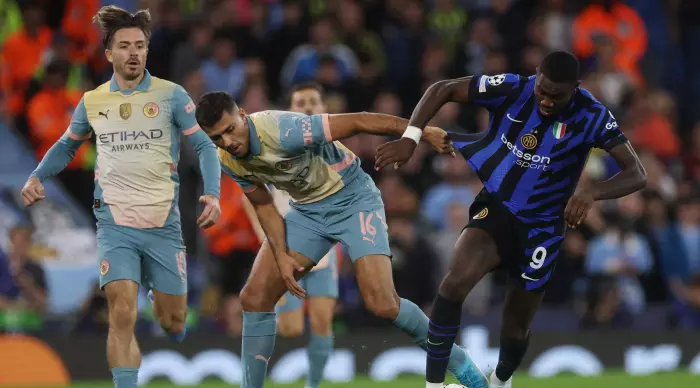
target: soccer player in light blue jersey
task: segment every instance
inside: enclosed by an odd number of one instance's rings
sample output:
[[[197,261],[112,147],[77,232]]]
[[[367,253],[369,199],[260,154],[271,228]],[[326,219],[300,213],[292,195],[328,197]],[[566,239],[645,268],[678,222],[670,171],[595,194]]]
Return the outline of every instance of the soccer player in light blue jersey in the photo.
[[[359,159],[339,141],[358,133],[400,136],[409,120],[387,115],[368,113],[306,115],[302,113],[279,111],[265,111],[248,115],[237,107],[232,97],[225,92],[211,92],[202,97],[197,108],[197,120],[218,147],[222,169],[239,183],[253,206],[266,236],[246,284],[240,294],[243,311],[243,329],[242,350],[243,372],[242,388],[262,388],[268,363],[273,351],[277,326],[275,305],[288,289],[295,297],[304,298],[307,292],[296,282],[323,258],[335,244],[340,243],[345,247],[354,265],[357,281],[365,304],[374,314],[391,322],[410,336],[417,345],[425,348],[428,334],[428,319],[419,307],[410,301],[399,297],[394,288],[388,236],[383,203],[380,192],[370,177],[361,169]],[[462,348],[454,346],[443,354],[449,360],[449,370],[464,384],[472,388],[487,388],[486,379]],[[453,149],[446,133],[440,129],[428,127],[424,139],[441,153],[451,153]],[[289,193],[291,210],[282,217],[266,184]]]
[[[206,228],[214,224],[220,215],[219,200],[220,170],[215,146],[197,124],[195,117],[195,106],[182,86],[151,76],[145,69],[150,33],[150,15],[147,10],[133,14],[114,6],[105,6],[94,17],[104,33],[105,56],[113,65],[114,75],[110,81],[85,94],[73,114],[70,126],[59,140],[47,153],[24,187],[22,194],[26,205],[31,205],[44,198],[42,181],[59,173],[70,161],[81,144],[95,134],[98,152],[95,173],[94,212],[97,219],[97,235],[100,264],[100,284],[105,291],[109,308],[109,332],[107,342],[107,355],[116,388],[136,388],[141,355],[134,333],[139,284],[147,285],[154,292],[154,311],[161,325],[171,339],[178,342],[184,338],[187,309],[187,269],[178,208],[179,181],[177,171],[181,135],[185,136],[198,153],[204,182],[204,194],[199,200],[205,207],[198,221],[200,227]]]

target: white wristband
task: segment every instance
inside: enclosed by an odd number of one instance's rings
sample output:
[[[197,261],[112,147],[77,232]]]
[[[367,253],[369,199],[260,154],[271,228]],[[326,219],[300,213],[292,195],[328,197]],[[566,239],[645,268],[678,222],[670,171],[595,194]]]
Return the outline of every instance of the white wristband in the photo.
[[[419,144],[421,138],[423,133],[422,129],[419,128],[414,126],[408,126],[404,132],[402,136],[403,137],[409,138],[413,140],[416,144]]]

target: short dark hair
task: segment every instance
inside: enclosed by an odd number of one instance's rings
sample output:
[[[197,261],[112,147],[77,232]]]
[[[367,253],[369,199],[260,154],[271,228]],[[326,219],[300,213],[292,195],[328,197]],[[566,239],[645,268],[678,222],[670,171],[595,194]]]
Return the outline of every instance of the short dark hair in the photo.
[[[224,112],[232,113],[238,108],[232,96],[225,92],[221,91],[216,91],[214,92],[204,93],[197,104],[195,116],[199,125],[203,127],[212,127],[220,120]]]
[[[317,91],[320,95],[323,100],[324,93],[324,89],[319,83],[311,81],[312,82],[306,82],[297,84],[292,86],[288,92],[286,102],[287,100],[287,106],[291,106],[292,101],[292,97],[294,93],[305,90],[313,90]]]
[[[126,28],[138,28],[142,30],[145,36],[147,41],[150,41],[151,33],[151,16],[149,10],[140,10],[133,14],[119,7],[113,5],[109,5],[101,8],[93,18],[93,22],[98,24],[103,34],[103,46],[110,49],[114,35],[118,30]]]
[[[575,83],[579,81],[580,77],[580,65],[578,60],[573,54],[566,51],[556,51],[549,54],[544,58],[540,67],[540,72],[544,75],[551,81],[557,83]]]

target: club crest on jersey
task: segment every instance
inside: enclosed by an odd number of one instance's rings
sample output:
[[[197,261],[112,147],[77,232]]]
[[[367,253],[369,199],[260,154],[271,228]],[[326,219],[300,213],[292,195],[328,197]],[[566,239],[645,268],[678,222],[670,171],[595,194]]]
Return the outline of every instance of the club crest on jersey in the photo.
[[[292,165],[291,161],[280,161],[275,164],[276,169],[280,170],[281,171],[285,171],[289,170],[292,166]]]
[[[143,111],[144,115],[149,118],[155,118],[159,113],[159,107],[156,103],[150,102],[152,103],[148,103],[144,106]]]
[[[476,220],[485,218],[488,214],[488,208],[484,208],[477,214],[472,218],[475,220]]]
[[[110,266],[107,260],[105,259],[104,258],[101,262],[100,267],[100,275],[103,276],[104,276],[109,272]]]
[[[132,103],[125,103],[120,105],[119,109],[120,117],[124,120],[125,120],[129,119],[132,113],[131,104]]]
[[[501,74],[499,75],[491,76],[487,78],[488,83],[492,86],[497,86],[503,83],[504,82],[506,77],[505,74]]]
[[[531,134],[525,134],[525,135],[521,137],[521,143],[523,147],[529,150],[533,149],[537,146],[538,142],[537,137]]]
[[[562,123],[560,122],[556,122],[553,127],[553,134],[556,139],[560,139],[565,136],[567,127],[567,124]]]

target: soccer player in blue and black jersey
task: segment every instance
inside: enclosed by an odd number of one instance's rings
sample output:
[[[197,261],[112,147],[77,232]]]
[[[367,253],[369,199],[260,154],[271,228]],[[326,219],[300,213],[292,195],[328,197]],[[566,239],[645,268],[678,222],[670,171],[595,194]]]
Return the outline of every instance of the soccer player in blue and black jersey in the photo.
[[[376,169],[395,163],[404,164],[412,155],[425,125],[446,102],[474,103],[491,111],[489,127],[485,133],[474,135],[452,135],[453,142],[483,182],[484,188],[475,200],[470,210],[471,219],[456,243],[448,272],[441,284],[432,310],[427,345],[427,388],[443,387],[446,365],[445,352],[451,348],[460,325],[461,307],[466,296],[485,274],[502,267],[509,272],[509,282],[503,314],[498,365],[490,379],[491,387],[510,388],[513,373],[520,364],[529,343],[529,326],[541,303],[548,280],[552,277],[567,226],[574,228],[585,220],[588,211],[595,201],[623,197],[646,186],[646,174],[635,152],[621,131],[612,113],[586,90],[580,88],[578,60],[569,52],[552,52],[545,58],[534,76],[526,77],[510,74],[491,76],[479,75],[437,82],[428,89],[413,112],[408,128],[401,139],[381,145],[377,151]],[[588,187],[576,187],[591,148],[602,148],[615,159],[621,170],[616,176]]]

